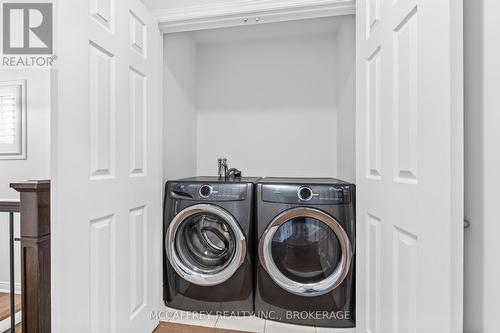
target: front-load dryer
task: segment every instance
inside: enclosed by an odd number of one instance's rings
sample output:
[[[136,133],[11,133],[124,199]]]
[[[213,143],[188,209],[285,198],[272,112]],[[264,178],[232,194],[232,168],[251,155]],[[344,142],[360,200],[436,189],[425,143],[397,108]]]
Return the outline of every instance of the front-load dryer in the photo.
[[[355,238],[355,185],[333,179],[315,179],[265,178],[257,184],[256,199],[256,217],[257,221],[256,240],[258,257],[256,265],[255,311],[257,315],[268,319],[306,325],[345,328],[355,326],[355,265],[354,260]]]
[[[208,313],[216,313],[225,312],[233,314],[249,314],[253,309],[253,268],[251,235],[253,231],[254,185],[258,178],[240,178],[197,177],[167,182],[165,190],[164,215],[164,266],[163,293],[165,304],[170,308]]]

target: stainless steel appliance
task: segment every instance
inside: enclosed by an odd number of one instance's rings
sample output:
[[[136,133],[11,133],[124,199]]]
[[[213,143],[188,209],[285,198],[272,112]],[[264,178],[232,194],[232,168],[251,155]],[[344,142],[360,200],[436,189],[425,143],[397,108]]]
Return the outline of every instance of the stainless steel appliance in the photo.
[[[355,185],[333,179],[265,178],[257,184],[256,199],[256,216],[257,222],[256,239],[258,255],[256,270],[255,310],[257,315],[270,319],[298,324],[331,327],[355,327],[355,276],[354,272],[355,226]]]
[[[167,306],[178,309],[214,313],[220,311],[227,311],[237,314],[247,314],[253,310],[253,262],[251,237],[253,228],[254,184],[259,178],[238,178],[197,177],[167,182],[165,192],[164,216],[164,299]]]

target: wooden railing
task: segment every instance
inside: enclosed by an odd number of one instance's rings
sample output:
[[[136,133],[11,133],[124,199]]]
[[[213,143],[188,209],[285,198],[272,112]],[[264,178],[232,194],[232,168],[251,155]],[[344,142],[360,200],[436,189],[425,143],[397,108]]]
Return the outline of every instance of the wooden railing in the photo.
[[[10,255],[11,265],[10,269],[11,313],[11,332],[15,332],[14,275],[14,263],[13,244],[14,240],[13,221],[14,212],[20,212],[21,269],[22,333],[38,333],[51,331],[51,296],[50,273],[50,180],[32,181],[13,183],[9,186],[20,193],[20,202],[5,201],[0,204],[0,211],[10,213]]]
[[[10,320],[11,332],[15,332],[16,321],[15,318],[15,279],[14,273],[15,269],[14,254],[14,213],[20,213],[20,201],[7,200],[9,201],[0,201],[0,213],[9,213],[9,264],[10,302]]]

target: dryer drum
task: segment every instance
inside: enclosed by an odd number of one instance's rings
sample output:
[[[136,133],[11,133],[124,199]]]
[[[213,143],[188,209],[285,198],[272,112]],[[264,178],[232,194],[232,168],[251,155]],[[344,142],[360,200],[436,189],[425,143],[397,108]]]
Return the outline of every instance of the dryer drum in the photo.
[[[348,274],[352,256],[352,247],[346,232],[332,216],[318,209],[305,207],[297,207],[283,212],[273,219],[262,235],[259,244],[259,259],[262,266],[276,284],[285,290],[296,295],[309,297],[322,295],[328,293],[340,285]]]
[[[185,208],[174,217],[167,231],[165,239],[165,247],[168,260],[176,272],[187,281],[202,286],[212,286],[225,282],[233,275],[245,260],[247,249],[246,239],[237,222],[232,215],[222,208],[211,204],[197,204]]]
[[[215,273],[224,269],[233,257],[236,248],[235,243],[235,236],[230,227],[227,227],[227,223],[219,218],[208,213],[199,213],[186,218],[177,231],[175,241],[177,253],[189,268],[207,273]]]

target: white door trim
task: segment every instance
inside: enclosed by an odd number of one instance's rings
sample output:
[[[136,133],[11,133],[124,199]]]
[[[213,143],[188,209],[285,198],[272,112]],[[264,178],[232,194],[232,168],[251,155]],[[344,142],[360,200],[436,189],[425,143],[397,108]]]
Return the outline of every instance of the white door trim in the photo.
[[[169,33],[236,26],[264,23],[323,17],[352,14],[355,13],[355,0],[298,0],[290,1],[282,0],[278,1],[268,0],[249,0],[245,1],[236,1],[219,4],[215,4],[185,7],[163,10],[152,11],[159,23],[160,30],[164,33]]]

